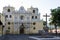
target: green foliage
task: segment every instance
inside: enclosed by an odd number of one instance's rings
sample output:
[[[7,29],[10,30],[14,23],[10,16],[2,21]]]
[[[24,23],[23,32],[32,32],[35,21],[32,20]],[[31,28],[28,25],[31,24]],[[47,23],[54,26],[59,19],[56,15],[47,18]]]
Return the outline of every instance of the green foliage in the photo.
[[[51,20],[50,24],[55,24],[53,25],[58,24],[56,25],[60,26],[60,7],[53,9],[51,9],[51,15],[50,22]]]
[[[46,25],[46,21],[43,21],[43,25],[45,26]]]

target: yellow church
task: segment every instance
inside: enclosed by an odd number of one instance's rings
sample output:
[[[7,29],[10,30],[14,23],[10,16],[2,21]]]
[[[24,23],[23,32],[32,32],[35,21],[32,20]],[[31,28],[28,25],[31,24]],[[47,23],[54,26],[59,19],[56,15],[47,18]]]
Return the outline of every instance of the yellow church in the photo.
[[[20,10],[15,10],[15,8],[10,6],[5,6],[4,8],[3,6],[3,10],[1,14],[0,12],[0,20],[3,24],[4,26],[3,30],[3,34],[35,34],[39,33],[40,30],[43,30],[43,20],[40,19],[40,13],[38,12],[38,8],[34,8],[34,7],[27,8],[27,10],[24,10],[26,9],[22,6],[18,9]],[[1,28],[0,33],[1,35],[2,33],[2,25],[0,25],[0,30]]]

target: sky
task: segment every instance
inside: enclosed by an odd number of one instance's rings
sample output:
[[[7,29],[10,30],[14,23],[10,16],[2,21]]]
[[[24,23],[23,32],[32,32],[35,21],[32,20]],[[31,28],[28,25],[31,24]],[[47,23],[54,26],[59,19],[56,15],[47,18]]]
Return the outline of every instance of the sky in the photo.
[[[50,9],[53,9],[58,7],[59,5],[60,7],[60,0],[0,0],[0,11],[2,14],[3,8],[4,7],[9,5],[15,7],[15,10],[20,10],[18,9],[22,6],[24,6],[25,9],[32,7],[30,6],[35,7],[39,9],[39,14],[40,12],[41,16],[40,18],[44,20],[45,20],[45,17],[42,16],[45,15],[47,13],[49,15],[50,15],[51,11],[50,13]],[[48,18],[49,21],[49,16]]]

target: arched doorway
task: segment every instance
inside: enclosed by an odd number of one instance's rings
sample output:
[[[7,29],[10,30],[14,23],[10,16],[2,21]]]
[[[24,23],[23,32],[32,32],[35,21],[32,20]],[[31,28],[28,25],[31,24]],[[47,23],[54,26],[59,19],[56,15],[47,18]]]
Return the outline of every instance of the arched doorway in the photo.
[[[20,27],[20,34],[24,34],[24,26],[22,22],[22,25]]]
[[[21,28],[20,30],[20,34],[24,34],[24,28]]]

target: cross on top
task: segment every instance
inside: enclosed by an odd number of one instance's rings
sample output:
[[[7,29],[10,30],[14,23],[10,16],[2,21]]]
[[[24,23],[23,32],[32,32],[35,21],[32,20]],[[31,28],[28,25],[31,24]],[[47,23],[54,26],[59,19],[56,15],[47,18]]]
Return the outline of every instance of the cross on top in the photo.
[[[46,17],[46,28],[47,26],[47,17],[50,17],[50,15],[47,15],[47,12],[45,16],[44,14],[43,17]]]

